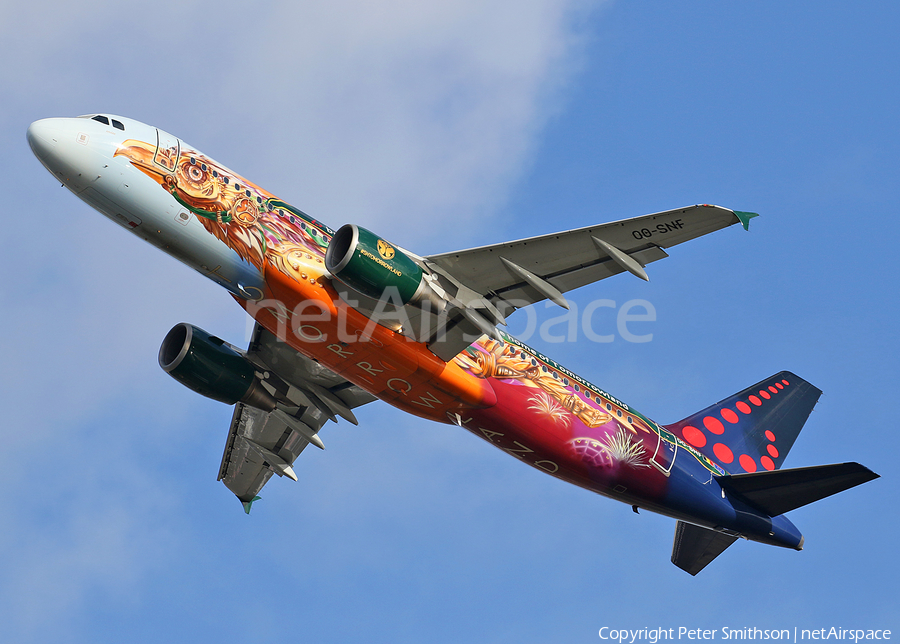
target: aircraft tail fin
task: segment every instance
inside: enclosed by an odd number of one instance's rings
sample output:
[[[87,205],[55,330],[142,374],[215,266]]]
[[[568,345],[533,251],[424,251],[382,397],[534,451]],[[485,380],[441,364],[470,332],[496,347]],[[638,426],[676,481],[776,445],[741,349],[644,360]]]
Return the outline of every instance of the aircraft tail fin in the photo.
[[[876,473],[857,463],[843,463],[791,469],[769,472],[762,472],[716,477],[718,481],[724,489],[740,497],[753,506],[771,516],[776,516],[880,477]]]
[[[727,472],[755,472],[759,470],[773,471],[779,469],[822,392],[817,388],[790,372],[782,371],[752,386],[666,428],[722,467]]]
[[[675,533],[671,561],[678,567],[692,575],[696,575],[735,541],[737,537],[725,534],[678,520]]]

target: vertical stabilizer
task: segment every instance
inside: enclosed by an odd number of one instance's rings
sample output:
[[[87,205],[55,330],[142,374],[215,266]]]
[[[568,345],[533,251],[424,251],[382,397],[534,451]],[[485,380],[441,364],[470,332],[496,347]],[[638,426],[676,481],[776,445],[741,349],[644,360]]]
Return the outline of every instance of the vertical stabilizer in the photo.
[[[779,469],[821,394],[820,390],[792,373],[783,371],[666,428],[718,464],[728,473],[735,474]]]

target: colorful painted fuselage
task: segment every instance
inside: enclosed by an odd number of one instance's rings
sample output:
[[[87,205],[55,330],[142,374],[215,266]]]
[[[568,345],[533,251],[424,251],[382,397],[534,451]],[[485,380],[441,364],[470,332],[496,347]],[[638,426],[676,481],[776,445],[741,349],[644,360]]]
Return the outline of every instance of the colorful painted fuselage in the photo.
[[[803,537],[785,516],[769,517],[726,494],[714,477],[729,472],[688,443],[680,427],[676,434],[513,338],[502,334],[502,341],[482,337],[449,363],[437,358],[427,347],[369,319],[340,298],[325,269],[323,256],[334,231],[165,132],[127,118],[107,117],[107,122],[83,118],[39,120],[29,128],[28,139],[43,164],[66,186],[105,215],[228,289],[258,322],[299,351],[381,399],[409,413],[444,423],[455,423],[533,467],[561,479],[628,504],[765,543],[799,549]],[[755,461],[739,471],[756,469]]]

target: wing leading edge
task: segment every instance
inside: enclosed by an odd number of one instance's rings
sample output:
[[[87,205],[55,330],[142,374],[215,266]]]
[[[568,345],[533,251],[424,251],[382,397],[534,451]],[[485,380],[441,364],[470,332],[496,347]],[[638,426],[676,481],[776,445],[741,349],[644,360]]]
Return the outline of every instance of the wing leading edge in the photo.
[[[493,296],[517,308],[546,299],[547,295],[538,290],[508,264],[513,264],[542,279],[562,293],[625,271],[640,273],[646,264],[668,257],[665,249],[738,223],[747,228],[749,219],[757,215],[710,205],[696,205],[614,222],[493,245],[430,256],[425,259],[432,265],[444,270],[465,286],[486,297]]]

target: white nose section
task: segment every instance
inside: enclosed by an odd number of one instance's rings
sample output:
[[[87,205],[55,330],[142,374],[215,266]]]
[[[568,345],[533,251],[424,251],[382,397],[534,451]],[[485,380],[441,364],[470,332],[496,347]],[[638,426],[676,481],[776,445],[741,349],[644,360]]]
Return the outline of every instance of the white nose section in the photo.
[[[96,169],[96,154],[89,149],[90,136],[86,131],[83,119],[67,118],[49,118],[36,121],[27,128],[26,137],[33,152],[45,167],[59,180],[75,192],[81,192],[86,186],[90,176]]]
[[[52,156],[58,143],[60,136],[58,119],[44,119],[33,122],[28,128],[26,134],[29,145],[36,156],[45,164]]]

